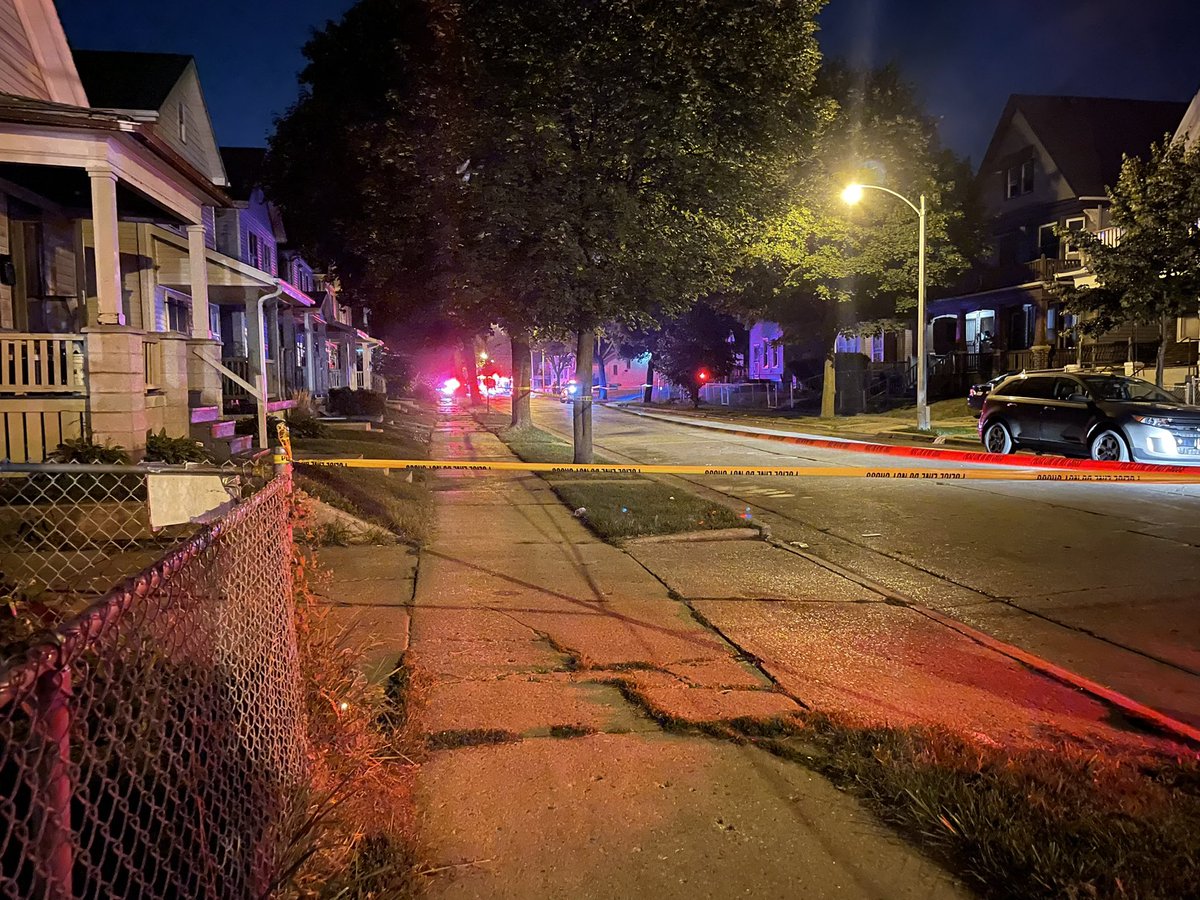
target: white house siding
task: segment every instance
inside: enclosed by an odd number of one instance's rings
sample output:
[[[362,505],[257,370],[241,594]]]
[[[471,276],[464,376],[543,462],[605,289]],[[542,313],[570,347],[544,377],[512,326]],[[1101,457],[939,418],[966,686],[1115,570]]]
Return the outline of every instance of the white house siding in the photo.
[[[240,259],[258,267],[274,275],[278,275],[277,244],[275,233],[261,190],[255,189],[247,206],[240,211],[239,221],[240,225]],[[249,253],[249,236],[252,232],[256,235],[263,253],[264,259],[261,265],[256,261],[251,259]]]
[[[221,209],[215,216],[215,235],[216,249],[220,252],[240,260],[244,259],[244,251],[241,245],[240,236],[240,225],[241,209]]]
[[[52,99],[36,59],[29,36],[17,11],[16,0],[0,0],[0,92],[44,100]]]
[[[202,216],[202,221],[205,231],[205,244],[208,249],[217,250],[216,227],[216,220],[214,207],[208,206],[203,206],[201,210]]]
[[[782,329],[776,322],[758,321],[751,326],[749,337],[748,377],[752,380],[782,381],[785,364],[782,340]]]
[[[224,169],[211,127],[194,61],[186,69],[163,103],[159,113],[159,119],[154,127],[157,134],[178,153],[217,183],[225,183]],[[183,108],[186,139],[180,136],[179,119],[181,106]]]

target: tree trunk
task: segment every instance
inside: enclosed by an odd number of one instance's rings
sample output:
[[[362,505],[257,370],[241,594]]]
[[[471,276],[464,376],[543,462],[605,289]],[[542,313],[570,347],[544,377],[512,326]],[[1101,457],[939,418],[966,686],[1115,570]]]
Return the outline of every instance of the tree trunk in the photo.
[[[608,387],[606,367],[606,356],[600,341],[596,340],[595,358],[598,363],[597,370],[596,385],[598,389],[598,399],[607,401],[608,397]]]
[[[463,340],[463,351],[466,371],[468,396],[470,405],[474,406],[480,403],[477,363],[474,345],[474,337]]]
[[[652,403],[653,395],[654,365],[653,353],[648,355],[645,383],[643,389],[643,403],[648,404]]]
[[[833,418],[836,414],[836,371],[832,351],[825,356],[822,388],[821,409],[820,414],[822,418]]]
[[[1168,320],[1165,316],[1160,319],[1160,339],[1156,357],[1156,370],[1155,385],[1161,389],[1164,385],[1164,375],[1168,328]]]
[[[529,334],[513,332],[510,336],[513,371],[511,422],[511,428],[527,428],[532,426],[531,403],[531,393],[532,359]]]
[[[591,463],[593,459],[592,422],[592,400],[593,362],[595,337],[594,333],[590,329],[580,331],[577,336],[576,373],[577,393],[573,403],[573,433],[574,449],[573,462],[578,463]]]

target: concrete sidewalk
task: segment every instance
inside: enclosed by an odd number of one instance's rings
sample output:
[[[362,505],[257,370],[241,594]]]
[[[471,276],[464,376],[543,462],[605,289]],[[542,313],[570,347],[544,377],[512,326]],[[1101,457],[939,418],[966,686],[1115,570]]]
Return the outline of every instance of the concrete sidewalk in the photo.
[[[646,407],[640,404],[614,403],[610,407],[632,415],[720,431],[745,431],[768,437],[794,437],[851,442],[926,445],[937,444],[960,449],[984,450],[976,434],[949,433],[941,435],[916,433],[909,422],[895,418],[865,414],[823,420],[807,417],[762,416],[731,414],[720,408],[709,407],[698,410]],[[977,420],[972,417],[956,417],[932,422],[933,429],[977,429]]]
[[[662,897],[950,898],[970,895],[959,883],[879,824],[859,803],[808,770],[744,745],[662,730],[656,719],[703,723],[740,717],[791,717],[801,710],[632,556],[593,537],[535,475],[446,471],[438,476],[438,537],[420,554],[407,659],[425,701],[418,716],[432,751],[418,775],[418,811],[435,876],[429,885],[432,896],[452,898]],[[463,414],[439,425],[432,452],[436,458],[511,459],[506,447]]]

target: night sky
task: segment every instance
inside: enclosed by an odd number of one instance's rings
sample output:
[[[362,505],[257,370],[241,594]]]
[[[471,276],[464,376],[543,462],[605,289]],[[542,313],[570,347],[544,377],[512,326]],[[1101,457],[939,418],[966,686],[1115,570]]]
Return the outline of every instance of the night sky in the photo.
[[[941,122],[943,140],[951,147],[978,162],[1009,93],[1058,93],[1187,100],[1200,88],[1200,0],[831,0],[822,17],[822,45],[826,54],[861,63],[896,62]],[[219,141],[232,145],[262,145],[275,115],[283,111],[296,95],[295,75],[303,63],[299,50],[311,29],[341,15],[354,0],[207,0],[198,4],[163,0],[57,0],[69,41],[81,48],[177,52],[195,55]]]

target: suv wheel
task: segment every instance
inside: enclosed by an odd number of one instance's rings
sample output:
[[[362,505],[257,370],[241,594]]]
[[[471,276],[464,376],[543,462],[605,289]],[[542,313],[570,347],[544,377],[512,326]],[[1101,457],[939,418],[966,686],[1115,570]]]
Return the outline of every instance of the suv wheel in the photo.
[[[1015,450],[1015,442],[1007,425],[999,420],[988,425],[984,431],[983,440],[985,448],[989,453],[1000,454],[1012,454]]]
[[[1120,431],[1114,428],[1104,428],[1095,434],[1090,443],[1090,456],[1092,460],[1115,462],[1127,462],[1131,460],[1128,443]]]

